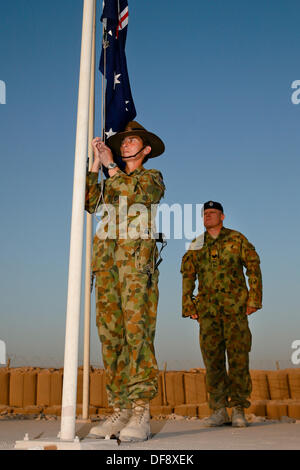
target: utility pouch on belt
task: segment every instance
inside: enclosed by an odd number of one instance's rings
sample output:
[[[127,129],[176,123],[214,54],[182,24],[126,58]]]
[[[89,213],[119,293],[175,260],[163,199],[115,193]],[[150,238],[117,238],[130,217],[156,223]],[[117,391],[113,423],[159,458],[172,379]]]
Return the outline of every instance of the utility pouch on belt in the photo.
[[[135,252],[135,266],[138,272],[145,274],[153,273],[155,268],[154,263],[155,262],[156,248],[155,241],[152,239],[148,239],[146,240],[141,240],[138,245],[138,247]]]
[[[162,261],[161,253],[163,249],[167,244],[163,234],[159,233],[160,234],[155,234],[155,238],[153,239],[142,240],[135,254],[135,264],[136,268],[140,273],[147,274],[148,278],[147,287],[151,287],[152,276],[159,265]],[[156,242],[162,243],[162,246],[159,252],[156,246]]]

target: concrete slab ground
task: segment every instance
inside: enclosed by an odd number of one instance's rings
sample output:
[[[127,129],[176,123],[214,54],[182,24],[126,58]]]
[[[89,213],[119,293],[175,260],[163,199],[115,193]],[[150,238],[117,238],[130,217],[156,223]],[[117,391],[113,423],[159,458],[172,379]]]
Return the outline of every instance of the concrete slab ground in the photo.
[[[77,449],[88,450],[94,450],[129,451],[143,450],[147,451],[158,450],[300,450],[300,421],[290,423],[268,420],[261,422],[252,422],[248,428],[233,428],[229,425],[217,428],[205,428],[199,419],[183,419],[179,420],[170,420],[158,421],[152,420],[151,424],[152,438],[146,442],[138,443],[119,443],[115,440],[108,441],[98,440],[93,440],[86,438],[90,428],[96,424],[76,422],[76,434],[79,438],[76,443]],[[16,441],[23,441],[25,434],[28,435],[31,450],[44,450],[41,446],[42,441],[49,444],[53,441],[58,442],[57,436],[60,430],[60,419],[55,420],[11,419],[0,419],[0,450],[14,450]]]

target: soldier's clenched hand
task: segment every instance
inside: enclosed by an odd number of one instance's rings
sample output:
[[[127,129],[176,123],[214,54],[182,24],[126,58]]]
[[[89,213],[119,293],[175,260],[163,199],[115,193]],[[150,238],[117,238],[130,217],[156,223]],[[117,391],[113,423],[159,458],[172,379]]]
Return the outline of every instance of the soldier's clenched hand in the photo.
[[[251,307],[248,306],[246,311],[246,315],[250,315],[258,310],[257,308]]]
[[[93,139],[92,144],[94,155],[94,162],[93,164],[92,171],[99,171],[101,164],[107,168],[108,164],[113,162],[113,156],[111,151],[109,147],[105,145],[105,143],[98,137],[97,137]]]
[[[189,316],[191,317],[189,318],[196,320],[198,319],[198,314],[194,314]]]

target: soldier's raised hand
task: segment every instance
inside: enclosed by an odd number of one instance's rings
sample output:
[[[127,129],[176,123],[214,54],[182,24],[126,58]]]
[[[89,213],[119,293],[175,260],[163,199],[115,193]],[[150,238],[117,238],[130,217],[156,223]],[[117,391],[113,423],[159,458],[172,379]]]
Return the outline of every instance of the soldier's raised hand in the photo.
[[[258,310],[257,308],[251,307],[248,306],[246,311],[246,315],[250,315]]]
[[[198,319],[198,314],[193,314],[189,316],[191,317],[189,318],[196,320]]]
[[[97,137],[95,138],[94,138],[92,142],[92,146],[94,154],[94,161],[91,172],[92,171],[99,171],[101,164],[107,168],[108,164],[113,162],[113,156],[111,151],[109,147],[105,145],[101,138]]]

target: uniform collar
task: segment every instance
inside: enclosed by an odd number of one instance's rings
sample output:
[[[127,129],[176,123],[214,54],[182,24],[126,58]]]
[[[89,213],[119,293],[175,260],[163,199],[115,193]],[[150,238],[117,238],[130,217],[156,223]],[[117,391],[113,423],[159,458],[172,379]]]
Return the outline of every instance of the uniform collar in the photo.
[[[129,173],[126,173],[124,170],[125,174],[127,174],[129,176],[141,173],[141,172],[145,171],[145,168],[142,166],[141,166],[137,168],[133,171]]]
[[[223,226],[221,229],[219,234],[217,238],[213,238],[206,230],[205,233],[205,243],[207,243],[211,244],[218,240],[222,239],[226,234],[227,233],[227,229]]]

